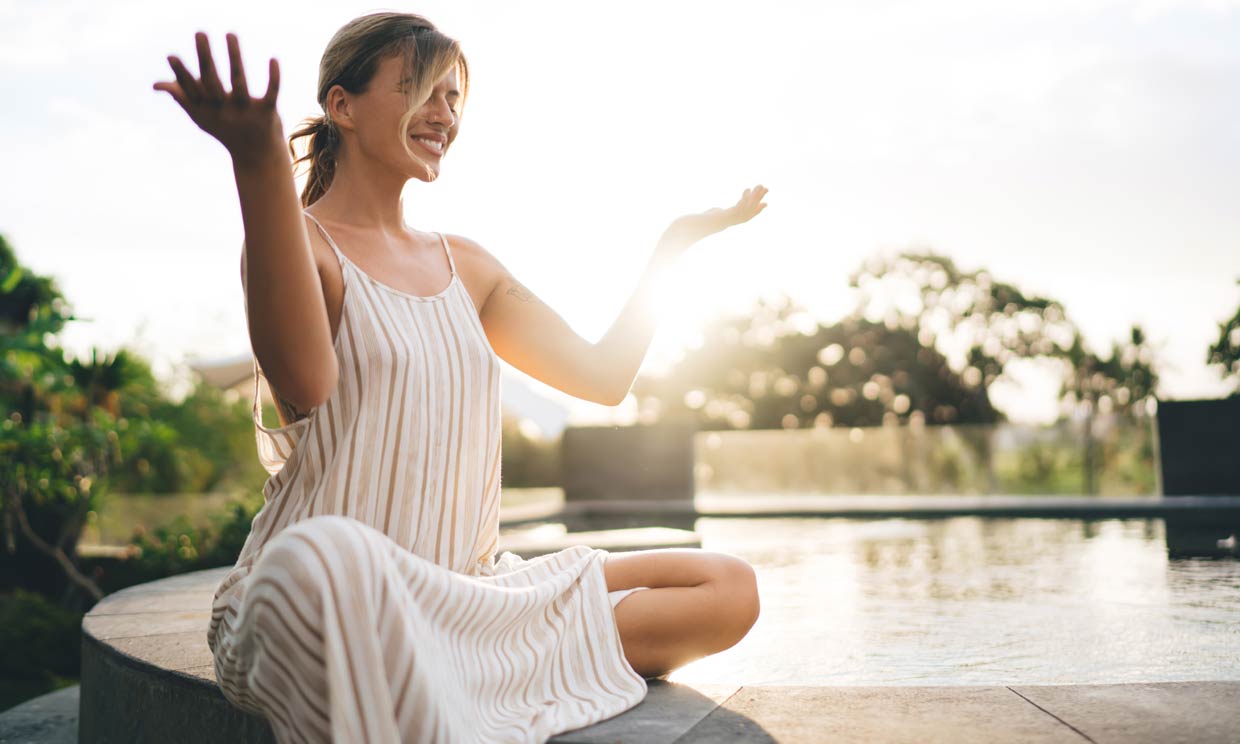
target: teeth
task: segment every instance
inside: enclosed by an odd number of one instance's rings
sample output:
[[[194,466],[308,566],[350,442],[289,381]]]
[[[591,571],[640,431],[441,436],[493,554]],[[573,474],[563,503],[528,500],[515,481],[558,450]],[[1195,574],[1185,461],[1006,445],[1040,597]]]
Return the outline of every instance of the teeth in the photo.
[[[427,144],[434,150],[442,153],[443,147],[442,143],[437,140],[421,137],[415,137],[413,138]]]

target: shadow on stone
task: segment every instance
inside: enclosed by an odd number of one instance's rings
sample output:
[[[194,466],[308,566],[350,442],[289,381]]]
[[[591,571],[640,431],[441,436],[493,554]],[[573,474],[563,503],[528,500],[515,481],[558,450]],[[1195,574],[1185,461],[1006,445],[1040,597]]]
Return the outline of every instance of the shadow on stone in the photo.
[[[664,679],[647,679],[648,692],[646,698],[635,707],[619,715],[588,727],[562,733],[549,740],[549,744],[611,744],[615,742],[642,742],[650,744],[670,744],[682,737],[739,689],[737,685],[702,685],[690,686],[669,682]]]

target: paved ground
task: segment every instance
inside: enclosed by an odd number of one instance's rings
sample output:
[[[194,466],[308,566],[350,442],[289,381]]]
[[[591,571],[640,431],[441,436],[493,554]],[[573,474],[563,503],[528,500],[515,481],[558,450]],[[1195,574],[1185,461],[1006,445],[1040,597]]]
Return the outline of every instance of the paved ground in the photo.
[[[907,742],[957,744],[992,742],[1123,742],[1132,744],[1185,742],[1204,743],[1240,742],[1240,682],[1202,682],[1102,685],[971,687],[805,687],[780,686],[695,688],[654,681],[647,699],[630,711],[589,728],[553,738],[554,744],[620,742],[693,744],[711,742],[787,742],[791,744],[818,742]]]
[[[648,697],[633,709],[593,726],[553,737],[550,744],[689,744],[723,742],[785,742],[789,744],[828,742],[905,742],[959,744],[1002,742],[1083,742],[1139,744],[1218,744],[1240,742],[1240,682],[1182,682],[1147,684],[980,687],[777,687],[689,686],[650,679]],[[77,686],[36,699],[0,715],[0,741],[4,744],[69,744],[77,741]]]
[[[74,685],[25,702],[0,714],[0,744],[78,744],[78,725],[79,686]]]

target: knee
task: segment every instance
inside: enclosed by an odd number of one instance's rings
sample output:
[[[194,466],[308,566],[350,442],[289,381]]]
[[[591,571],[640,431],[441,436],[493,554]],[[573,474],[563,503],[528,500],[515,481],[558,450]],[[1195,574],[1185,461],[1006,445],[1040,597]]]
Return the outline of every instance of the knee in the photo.
[[[718,581],[724,611],[720,615],[726,618],[725,632],[732,644],[740,641],[749,631],[756,622],[760,614],[760,604],[757,577],[754,568],[747,561],[735,556],[723,554]]]
[[[323,515],[300,521],[286,527],[270,538],[264,545],[251,573],[250,580],[252,585],[268,584],[285,595],[306,598],[315,597],[329,582],[325,582],[325,574],[335,569],[341,561],[341,556],[351,555],[351,551],[341,549],[354,535],[354,528],[348,519],[334,515]]]
[[[737,558],[732,571],[732,583],[734,594],[737,599],[739,620],[742,624],[745,634],[755,624],[760,614],[760,604],[758,584],[756,572],[752,565],[742,559]]]

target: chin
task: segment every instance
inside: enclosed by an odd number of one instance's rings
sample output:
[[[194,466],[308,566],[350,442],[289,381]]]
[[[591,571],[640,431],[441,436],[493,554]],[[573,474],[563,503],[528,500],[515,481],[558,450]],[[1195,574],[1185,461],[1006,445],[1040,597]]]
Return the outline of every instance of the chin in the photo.
[[[425,170],[415,167],[406,174],[408,179],[416,180],[428,183],[432,182],[438,179],[440,175],[440,169],[436,164],[429,168],[429,173]]]

